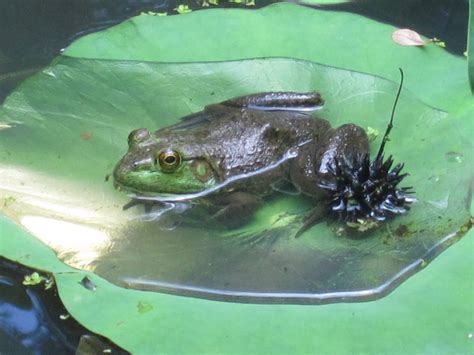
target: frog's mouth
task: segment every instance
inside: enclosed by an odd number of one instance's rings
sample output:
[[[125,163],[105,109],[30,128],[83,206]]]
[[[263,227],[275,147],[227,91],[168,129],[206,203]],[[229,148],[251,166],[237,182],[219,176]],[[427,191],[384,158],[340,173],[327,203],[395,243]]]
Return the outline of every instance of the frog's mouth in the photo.
[[[142,184],[136,181],[145,180],[140,173],[133,177],[134,173],[129,173],[126,179],[117,174],[118,175],[114,174],[113,182],[114,188],[120,191],[128,193],[135,198],[143,199],[148,200],[153,200],[166,202],[167,201],[173,201],[173,199],[168,200],[165,196],[183,196],[189,194],[189,192],[177,193],[158,192],[147,189],[150,187],[146,184]],[[176,201],[186,200],[186,198],[182,199],[177,199]]]
[[[172,193],[155,193],[148,195],[146,193],[138,195],[133,194],[129,197],[138,199],[163,202],[173,202],[188,201],[205,197],[226,189],[238,181],[242,183],[242,180],[249,179],[261,174],[265,173],[278,167],[283,163],[290,159],[294,158],[298,155],[297,150],[291,149],[283,155],[283,157],[275,162],[255,171],[235,175],[222,182],[197,192],[185,193],[180,194]]]

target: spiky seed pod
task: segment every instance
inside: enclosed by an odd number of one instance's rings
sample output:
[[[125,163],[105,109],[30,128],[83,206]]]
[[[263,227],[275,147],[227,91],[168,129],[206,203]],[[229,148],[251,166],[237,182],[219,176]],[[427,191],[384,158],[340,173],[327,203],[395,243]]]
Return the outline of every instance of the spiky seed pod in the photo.
[[[352,161],[345,158],[341,160],[336,159],[328,168],[329,175],[326,180],[320,181],[319,186],[329,193],[329,213],[346,222],[358,222],[371,220],[376,221],[384,221],[391,215],[402,214],[409,210],[409,205],[415,201],[410,187],[397,188],[398,184],[409,174],[401,174],[404,164],[397,164],[392,168],[393,162],[392,155],[384,162],[383,155],[379,155],[371,162],[368,154],[354,154]]]

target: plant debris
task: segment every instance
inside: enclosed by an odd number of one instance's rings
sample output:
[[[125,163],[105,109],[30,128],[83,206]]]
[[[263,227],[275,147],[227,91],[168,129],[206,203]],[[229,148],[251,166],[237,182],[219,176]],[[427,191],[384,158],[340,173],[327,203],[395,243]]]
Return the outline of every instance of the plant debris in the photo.
[[[392,40],[396,43],[403,46],[423,46],[427,44],[427,42],[421,38],[421,36],[416,32],[412,30],[408,29],[399,29],[401,30],[397,30],[392,33]]]

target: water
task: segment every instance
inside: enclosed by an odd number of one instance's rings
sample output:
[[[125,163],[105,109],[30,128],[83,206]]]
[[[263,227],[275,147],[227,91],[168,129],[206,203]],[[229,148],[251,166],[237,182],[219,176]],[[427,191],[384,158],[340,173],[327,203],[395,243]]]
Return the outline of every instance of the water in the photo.
[[[59,299],[56,288],[53,284],[51,288],[46,289],[44,282],[33,286],[26,286],[22,284],[25,276],[37,271],[18,265],[0,257],[0,353],[5,354],[75,354],[77,349],[79,355],[86,347],[86,343],[93,344],[89,349],[100,352],[107,349],[121,355],[127,353],[106,339],[90,332],[82,326],[70,316]]]

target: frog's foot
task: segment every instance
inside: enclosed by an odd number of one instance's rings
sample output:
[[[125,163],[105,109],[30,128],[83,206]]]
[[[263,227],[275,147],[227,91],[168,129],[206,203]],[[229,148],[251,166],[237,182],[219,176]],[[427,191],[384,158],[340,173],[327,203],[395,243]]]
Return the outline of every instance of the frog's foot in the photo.
[[[261,204],[261,199],[251,194],[242,192],[235,192],[231,194],[217,197],[213,200],[214,207],[218,209],[211,218],[229,228],[236,228],[246,223],[253,214],[255,210],[259,208]]]
[[[303,224],[300,228],[295,235],[295,238],[297,238],[306,231],[316,224],[320,223],[323,220],[327,213],[325,207],[323,203],[318,203],[308,214],[305,218]]]
[[[125,211],[133,207],[142,205],[145,209],[145,213],[150,213],[153,207],[153,206],[158,202],[149,200],[141,199],[138,197],[132,197],[132,199],[122,206],[122,210]]]
[[[222,102],[223,105],[235,107],[248,108],[258,110],[262,110],[275,111],[279,110],[284,111],[313,111],[322,108],[324,104],[324,101],[318,92],[299,93],[295,92],[268,92],[266,93],[261,93],[235,98]]]
[[[154,201],[149,199],[142,199],[138,197],[132,197],[131,200],[124,205],[122,206],[122,210],[125,210],[124,211],[136,206],[143,205],[145,212],[145,213],[149,213],[152,211],[153,207],[158,205],[162,207],[163,203],[158,201]]]
[[[157,201],[149,199],[135,197],[121,208],[125,210],[135,206],[143,205],[145,213],[132,218],[144,221],[157,221],[162,219],[166,215],[180,215],[186,212],[191,206],[189,203],[183,202],[175,202]],[[173,229],[176,225],[176,221],[173,221]],[[166,229],[170,229],[167,225]]]

